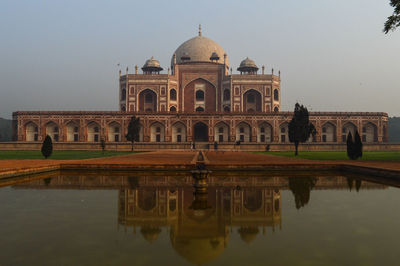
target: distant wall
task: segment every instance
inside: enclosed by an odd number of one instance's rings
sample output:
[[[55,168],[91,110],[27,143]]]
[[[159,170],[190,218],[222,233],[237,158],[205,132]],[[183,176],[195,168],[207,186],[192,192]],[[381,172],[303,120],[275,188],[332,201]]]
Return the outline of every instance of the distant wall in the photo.
[[[134,149],[144,151],[169,149],[178,150],[190,150],[190,143],[145,143],[143,142],[134,144]],[[54,150],[101,150],[100,143],[53,143]],[[346,144],[313,144],[302,144],[298,147],[300,151],[346,151]],[[0,150],[40,150],[41,146],[41,143],[33,142],[2,142],[0,145]],[[218,144],[218,150],[231,150],[254,151],[265,151],[267,146],[264,144],[245,144],[235,145],[234,143]],[[383,143],[385,144],[364,144],[363,149],[365,151],[400,151],[400,144]],[[127,142],[120,142],[114,144],[106,143],[106,150],[119,151],[131,151],[131,144]],[[269,144],[269,151],[283,151],[294,150],[294,144]],[[196,149],[208,149],[213,150],[214,148],[213,144],[201,143],[196,143]]]

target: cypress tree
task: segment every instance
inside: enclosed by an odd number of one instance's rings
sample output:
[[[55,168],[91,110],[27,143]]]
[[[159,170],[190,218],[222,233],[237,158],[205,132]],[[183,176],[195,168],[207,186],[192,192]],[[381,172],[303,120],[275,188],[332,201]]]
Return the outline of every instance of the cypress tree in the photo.
[[[46,159],[51,156],[53,150],[52,141],[51,137],[48,135],[46,135],[45,140],[44,140],[41,148],[41,152],[42,154],[45,158]]]
[[[309,120],[309,114],[307,108],[300,104],[296,103],[293,117],[289,124],[289,141],[295,144],[295,155],[298,156],[298,146],[300,142],[306,142],[310,136],[316,134],[316,130],[313,124]]]
[[[353,138],[351,133],[350,130],[347,136],[347,142],[346,140],[347,148],[347,155],[350,159],[354,160],[354,147]]]
[[[355,133],[355,138],[354,145],[355,155],[356,159],[362,157],[362,152],[363,146],[360,135],[359,134],[357,130]]]
[[[140,127],[140,119],[133,116],[133,118],[132,116],[128,125],[128,132],[126,135],[126,139],[132,143],[131,151],[133,151],[134,147],[134,143],[135,141],[139,141]]]
[[[100,142],[100,144],[102,151],[103,156],[104,154],[104,153],[106,145],[104,138],[102,138]]]
[[[360,136],[358,132],[357,130],[355,133],[354,142],[353,139],[351,132],[348,133],[347,140],[347,153],[348,157],[352,160],[355,160],[362,157],[362,148],[363,144],[362,144]]]

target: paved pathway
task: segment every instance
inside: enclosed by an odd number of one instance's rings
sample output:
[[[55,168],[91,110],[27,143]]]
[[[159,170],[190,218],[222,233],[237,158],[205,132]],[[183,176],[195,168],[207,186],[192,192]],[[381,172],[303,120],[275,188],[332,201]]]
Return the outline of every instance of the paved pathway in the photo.
[[[158,151],[152,152],[138,153],[112,157],[98,158],[82,160],[0,160],[0,176],[2,175],[23,172],[29,172],[36,169],[51,169],[61,165],[95,165],[99,166],[104,165],[117,167],[126,166],[139,166],[148,167],[157,166],[174,167],[178,168],[193,165],[194,160],[197,156],[197,152],[193,151]],[[208,151],[204,153],[206,162],[215,167],[221,166],[248,166],[299,165],[336,165],[340,164],[353,165],[376,168],[381,169],[400,170],[400,162],[361,161],[318,161],[277,156],[262,154],[256,154],[244,152],[218,151]]]

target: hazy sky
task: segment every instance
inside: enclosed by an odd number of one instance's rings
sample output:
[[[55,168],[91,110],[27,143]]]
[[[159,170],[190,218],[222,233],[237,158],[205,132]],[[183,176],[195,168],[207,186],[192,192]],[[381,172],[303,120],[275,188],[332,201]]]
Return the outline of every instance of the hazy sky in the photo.
[[[393,12],[388,0],[319,0],[201,1],[197,0],[167,1],[142,1],[36,0],[28,1],[0,0],[0,117],[11,118],[12,111],[23,110],[118,110],[118,62],[124,71],[127,65],[132,73],[136,64],[141,68],[147,58],[154,56],[166,70],[174,51],[183,42],[197,35],[198,23],[202,25],[203,35],[219,43],[227,52],[231,67],[235,70],[243,59],[248,56],[260,67],[264,64],[269,72],[272,67],[282,72],[282,110],[292,110],[297,100],[313,111],[381,111],[393,116],[400,116],[400,29],[387,35],[382,32],[384,21]]]

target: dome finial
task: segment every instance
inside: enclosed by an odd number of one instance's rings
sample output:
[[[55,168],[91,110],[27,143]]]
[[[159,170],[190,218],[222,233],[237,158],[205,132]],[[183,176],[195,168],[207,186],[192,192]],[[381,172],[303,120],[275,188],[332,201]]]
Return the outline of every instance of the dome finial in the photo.
[[[201,24],[199,24],[199,33],[198,31],[199,36],[202,36]]]

